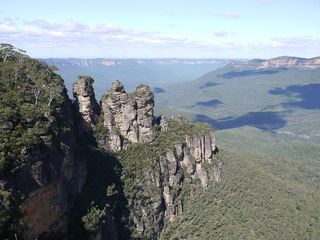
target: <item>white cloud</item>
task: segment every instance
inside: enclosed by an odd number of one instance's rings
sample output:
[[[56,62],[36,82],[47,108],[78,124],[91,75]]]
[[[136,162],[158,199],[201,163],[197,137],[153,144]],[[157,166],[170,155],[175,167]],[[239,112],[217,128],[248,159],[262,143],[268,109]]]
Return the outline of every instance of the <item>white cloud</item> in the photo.
[[[293,48],[302,48],[300,49],[307,48],[319,48],[320,44],[320,38],[317,38],[309,36],[301,36],[297,37],[282,37],[272,38],[271,41],[274,47]]]
[[[62,23],[54,22],[43,19],[39,19],[30,21],[25,21],[8,19],[0,23],[0,42],[8,42],[15,44],[22,48],[31,49],[36,52],[47,49],[48,47],[62,46],[64,50],[52,52],[50,54],[59,54],[73,51],[78,54],[81,48],[85,48],[90,49],[90,53],[97,54],[95,48],[105,47],[109,50],[99,52],[99,56],[104,53],[109,53],[118,51],[118,54],[134,52],[134,48],[137,47],[137,51],[145,52],[143,50],[151,47],[155,53],[156,48],[166,48],[170,49],[180,47],[184,47],[188,48],[202,44],[201,41],[192,40],[182,36],[166,36],[158,32],[152,31],[138,31],[130,29],[126,29],[110,24],[91,25],[82,23],[77,21],[69,21]],[[36,43],[37,49],[33,49]],[[64,48],[68,48],[66,52]],[[130,48],[130,51],[125,50]]]
[[[197,39],[188,37],[183,35],[166,35],[160,32],[150,31],[139,31],[132,29],[127,29],[111,24],[90,25],[77,21],[53,22],[42,19],[30,21],[25,21],[14,19],[4,19],[0,21],[0,42],[10,43],[28,51],[31,56],[36,57],[119,57],[121,58],[132,57],[223,57],[227,58],[234,57],[274,57],[278,55],[284,55],[311,56],[320,55],[320,39],[309,36],[283,37],[268,39],[262,42],[257,42],[253,41],[249,42],[240,41],[233,37],[236,33],[225,31],[218,31],[213,33],[216,38]]]
[[[0,21],[0,33],[3,34],[13,34],[18,32],[16,28],[5,23],[1,23]]]

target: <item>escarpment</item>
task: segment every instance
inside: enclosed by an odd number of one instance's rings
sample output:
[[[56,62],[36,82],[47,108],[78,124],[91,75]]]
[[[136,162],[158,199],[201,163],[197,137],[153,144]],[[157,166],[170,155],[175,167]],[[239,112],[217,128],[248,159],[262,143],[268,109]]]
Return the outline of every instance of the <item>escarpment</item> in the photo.
[[[9,44],[10,56],[5,60],[0,57],[0,95],[0,138],[1,142],[0,169],[0,198],[5,204],[3,209],[0,208],[0,216],[8,216],[0,221],[0,236],[4,238],[34,239],[38,237],[54,237],[58,239],[159,239],[164,226],[172,221],[183,211],[189,198],[195,195],[198,188],[206,188],[209,184],[220,181],[220,174],[222,162],[218,155],[214,131],[209,125],[191,122],[181,117],[154,117],[154,95],[147,85],[139,85],[133,93],[127,93],[120,81],[116,81],[97,104],[93,87],[94,80],[87,76],[80,76],[73,85],[74,103],[69,99],[61,78],[46,65],[17,52]],[[25,224],[20,224],[20,219],[26,219]]]
[[[68,214],[76,198],[81,191],[86,179],[86,167],[77,154],[78,148],[74,126],[72,106],[61,78],[46,65],[30,58],[9,44],[1,44],[0,50],[0,125],[9,126],[0,130],[0,195],[1,203],[0,214],[1,218],[0,225],[0,239],[35,239],[40,236],[63,234],[67,232]]]

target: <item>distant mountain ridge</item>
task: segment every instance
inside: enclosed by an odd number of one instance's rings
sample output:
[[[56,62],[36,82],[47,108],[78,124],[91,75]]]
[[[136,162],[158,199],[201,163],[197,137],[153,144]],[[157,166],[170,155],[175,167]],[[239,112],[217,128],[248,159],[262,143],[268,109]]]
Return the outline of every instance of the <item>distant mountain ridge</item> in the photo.
[[[212,64],[216,64],[222,62],[226,63],[230,60],[224,59],[179,59],[175,58],[157,59],[123,59],[101,58],[88,59],[76,58],[49,58],[45,59],[38,59],[45,62],[50,65],[53,65],[57,67],[79,67],[100,66],[104,66],[108,67],[120,65],[174,65],[178,64],[187,65]]]
[[[256,68],[260,69],[273,68],[286,67],[290,68],[291,67],[307,69],[316,69],[320,68],[320,57],[309,58],[305,58],[286,56],[281,56],[279,57],[278,57],[266,60],[262,59],[254,59],[247,61],[230,61],[229,66],[231,66],[235,68]]]
[[[288,56],[279,56],[279,57],[268,59],[237,60],[223,59],[214,58],[194,59],[189,59],[187,58],[183,59],[177,58],[143,59],[125,59],[103,58],[48,58],[38,59],[45,62],[49,65],[53,65],[57,67],[80,67],[101,66],[110,67],[122,65],[123,66],[146,65],[193,65],[212,64],[223,63],[227,64],[232,67],[237,68],[253,68],[264,69],[268,68],[291,67],[309,69],[316,69],[320,68],[320,57],[308,58],[304,58]]]

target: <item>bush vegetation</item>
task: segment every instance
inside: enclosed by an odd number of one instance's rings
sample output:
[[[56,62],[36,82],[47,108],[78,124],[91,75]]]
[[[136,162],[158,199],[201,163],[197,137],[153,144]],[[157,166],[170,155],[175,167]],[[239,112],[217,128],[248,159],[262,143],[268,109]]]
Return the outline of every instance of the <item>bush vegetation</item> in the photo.
[[[21,50],[15,48],[8,44],[0,44],[0,174],[2,178],[7,179],[14,179],[22,168],[28,165],[35,157],[44,143],[43,135],[50,139],[59,134],[57,129],[51,126],[60,126],[55,114],[60,109],[64,99],[65,90],[63,81],[54,71],[55,69],[51,68],[45,64],[30,58]],[[18,234],[23,227],[22,215],[19,212],[19,206],[23,200],[24,195],[13,186],[9,188],[3,184],[0,185],[0,236],[6,238],[13,238],[13,233]],[[59,143],[63,144],[62,139],[57,137]],[[9,184],[15,183],[13,180]]]
[[[41,142],[40,136],[42,131],[47,131],[50,124],[48,117],[55,107],[59,106],[63,100],[62,90],[64,91],[63,80],[56,74],[45,64],[30,58],[10,45],[2,44],[0,46],[0,171],[10,171],[21,167],[25,162],[26,151],[30,152],[35,147]]]
[[[267,154],[241,153],[221,150],[220,155],[225,161],[222,174],[222,181],[212,185],[207,189],[201,191],[189,201],[183,214],[177,218],[172,224],[166,226],[162,234],[162,239],[287,239],[318,239],[320,235],[320,190],[319,184],[320,174],[304,163],[282,158],[276,158]]]

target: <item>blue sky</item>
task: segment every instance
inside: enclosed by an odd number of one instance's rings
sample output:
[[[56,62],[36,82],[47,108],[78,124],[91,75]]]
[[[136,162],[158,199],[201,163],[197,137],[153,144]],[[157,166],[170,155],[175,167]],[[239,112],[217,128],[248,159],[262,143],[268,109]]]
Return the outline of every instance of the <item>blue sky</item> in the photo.
[[[191,58],[269,58],[284,55],[307,57],[320,56],[320,0],[197,0],[163,0],[159,1],[135,0],[104,1],[100,0],[81,1],[67,0],[44,1],[36,0],[11,0],[1,2],[0,13],[0,42],[10,43],[27,51],[32,57],[76,57],[91,58],[98,57],[121,58],[153,58],[168,57]]]

